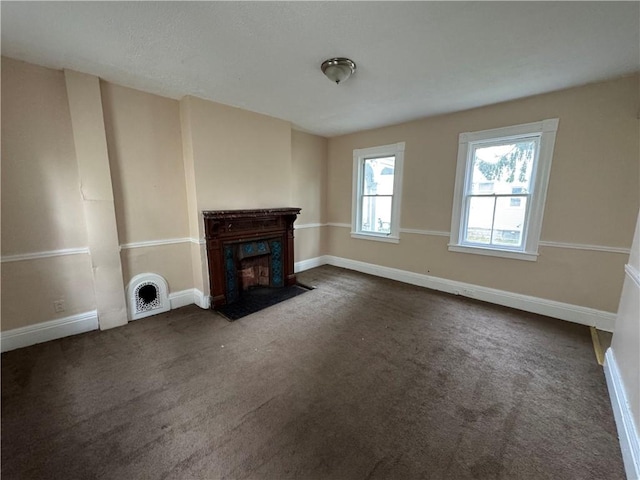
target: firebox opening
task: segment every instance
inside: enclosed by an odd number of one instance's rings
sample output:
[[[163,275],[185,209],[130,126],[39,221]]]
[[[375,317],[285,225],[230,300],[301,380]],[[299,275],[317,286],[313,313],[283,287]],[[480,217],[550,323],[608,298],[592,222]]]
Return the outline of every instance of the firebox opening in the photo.
[[[270,276],[269,255],[262,255],[262,256],[247,258],[240,260],[240,268],[238,272],[240,287],[242,291],[259,286],[263,287],[267,287],[271,285]]]

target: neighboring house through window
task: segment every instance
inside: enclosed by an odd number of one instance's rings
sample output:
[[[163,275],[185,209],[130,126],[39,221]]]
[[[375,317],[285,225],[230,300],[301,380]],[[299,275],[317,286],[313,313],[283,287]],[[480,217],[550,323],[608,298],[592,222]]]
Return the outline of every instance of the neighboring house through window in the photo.
[[[351,237],[360,238],[399,243],[399,225],[403,159],[405,142],[395,144],[354,150],[353,155],[353,189],[352,226]]]
[[[547,187],[558,123],[558,119],[549,119],[540,122],[482,131],[460,134],[450,241],[449,250],[458,252],[475,253],[536,261]]]

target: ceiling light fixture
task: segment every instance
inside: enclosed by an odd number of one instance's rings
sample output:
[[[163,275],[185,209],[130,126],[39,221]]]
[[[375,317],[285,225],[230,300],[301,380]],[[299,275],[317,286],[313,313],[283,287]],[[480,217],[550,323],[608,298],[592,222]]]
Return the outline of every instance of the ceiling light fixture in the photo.
[[[347,58],[333,58],[324,61],[321,66],[322,72],[333,82],[339,84],[347,80],[356,70],[356,64],[351,60]]]

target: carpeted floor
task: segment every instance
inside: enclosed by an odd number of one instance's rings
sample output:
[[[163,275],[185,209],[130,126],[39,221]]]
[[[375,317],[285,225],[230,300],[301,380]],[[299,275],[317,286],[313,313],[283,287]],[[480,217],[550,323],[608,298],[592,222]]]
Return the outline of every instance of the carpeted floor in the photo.
[[[2,355],[2,479],[326,479],[623,479],[623,467],[602,369],[595,361],[589,329],[581,326],[326,266],[302,273],[298,280],[318,288],[235,322],[192,306],[133,322],[122,328],[62,339]]]

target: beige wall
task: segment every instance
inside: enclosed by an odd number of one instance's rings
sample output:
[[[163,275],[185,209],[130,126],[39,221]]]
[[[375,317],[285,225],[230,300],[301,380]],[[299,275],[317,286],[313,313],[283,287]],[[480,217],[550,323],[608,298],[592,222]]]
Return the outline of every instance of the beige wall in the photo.
[[[2,212],[2,256],[87,246],[87,241],[69,110],[64,75],[61,71],[57,71],[2,57]]]
[[[90,258],[87,254],[52,257],[25,261],[2,263],[2,331],[23,327],[94,310],[96,306]],[[66,311],[56,313],[52,302],[63,299]]]
[[[179,105],[178,101],[101,81],[102,100],[116,211],[119,240],[121,244],[160,240],[183,239],[190,236],[188,221],[187,199],[183,158]],[[170,293],[194,287],[189,243],[176,244],[127,249],[121,251],[122,266],[125,286],[137,274],[151,272],[161,275],[167,280]]]
[[[245,209],[291,206],[292,184],[291,127],[290,122],[193,97],[184,97],[180,103],[180,115],[182,128],[190,229],[193,238],[197,222],[197,238],[204,238],[204,225],[201,213],[205,210]],[[205,245],[193,245],[191,249],[195,287],[208,296],[209,286]]]
[[[291,127],[289,122],[190,96],[190,120],[198,207],[199,211],[206,210],[282,207],[291,206]],[[199,224],[203,223],[200,217]]]
[[[119,239],[122,244],[144,241],[189,237],[184,167],[182,159],[182,146],[179,107],[178,101],[102,81],[101,88],[117,218]]]
[[[292,174],[292,206],[303,208],[295,223],[299,224],[306,224],[325,223],[326,197],[325,193],[327,176],[327,151],[328,139],[296,130],[292,130],[291,136]]]
[[[329,139],[327,197],[328,222],[351,224],[352,150],[406,141],[401,221],[401,228],[449,232],[450,226],[459,133],[526,123],[556,117],[560,119],[545,211],[541,240],[546,241],[629,248],[638,205],[638,77],[634,76],[467,111]],[[614,312],[620,295],[625,254],[541,247],[538,262],[530,262],[451,252],[447,250],[448,237],[402,234],[399,245],[350,238],[348,228],[330,227],[328,249],[330,254],[348,258],[584,306]]]
[[[636,427],[640,429],[640,215],[638,215],[632,249],[627,268],[612,341],[611,348],[620,372],[621,378]]]
[[[100,84],[120,243],[203,236],[201,210],[294,206],[304,209],[296,224],[351,223],[352,149],[406,141],[402,228],[449,232],[458,138],[459,133],[559,117],[560,121],[542,233],[542,241],[629,248],[638,204],[638,78],[629,77],[482,108],[329,139],[296,131],[285,121],[188,96],[179,102],[104,82]],[[4,58],[2,62],[2,256],[88,246],[64,73]],[[348,228],[334,226],[296,229],[296,262],[328,254],[609,311],[616,311],[623,278],[624,254],[541,246],[539,261],[529,262],[447,252],[448,237],[402,233],[400,245],[350,239]],[[86,254],[3,264],[3,330],[95,309],[95,299],[86,279],[92,277]],[[166,276],[172,292],[195,287],[207,294],[206,258],[203,246],[191,242],[163,246],[126,249],[120,254],[125,285],[131,276],[148,270]],[[45,288],[35,299],[19,291],[32,280]],[[64,313],[53,313],[53,297],[64,297],[67,308]],[[73,269],[80,282],[58,281]],[[19,315],[29,297],[31,314]]]
[[[60,72],[2,57],[2,203],[2,255],[5,259],[13,255],[65,249],[87,247],[87,239],[64,74]],[[2,330],[21,327],[96,309],[90,262],[88,254],[79,254],[2,263]],[[55,312],[52,303],[57,300],[65,300],[65,312]]]
[[[305,227],[295,230],[295,261],[297,262],[317,257],[326,253],[326,228],[320,226],[326,222],[327,151],[328,142],[326,138],[295,130],[292,130],[291,138],[292,172],[292,199],[291,206],[302,208],[295,225]]]
[[[172,293],[194,288],[191,265],[191,243],[180,243],[178,244],[160,245],[156,246],[127,249],[123,249],[121,253],[123,274],[125,281],[125,288],[134,276],[143,273],[154,273],[163,276],[168,284],[169,292]]]

